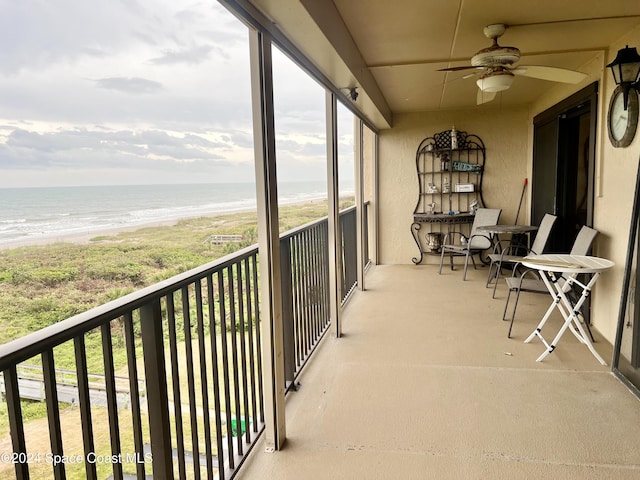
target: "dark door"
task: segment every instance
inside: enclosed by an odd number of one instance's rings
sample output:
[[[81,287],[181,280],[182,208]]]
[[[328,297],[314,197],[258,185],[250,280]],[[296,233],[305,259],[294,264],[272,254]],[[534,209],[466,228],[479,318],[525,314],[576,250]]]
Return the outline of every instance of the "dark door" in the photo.
[[[538,225],[546,213],[557,214],[556,199],[558,172],[558,121],[554,117],[552,120],[535,124],[534,135],[532,194],[532,224]]]
[[[597,103],[597,84],[592,84],[564,101],[537,116],[534,120],[534,136],[532,198],[532,222],[537,225],[546,213],[554,213],[558,218],[546,250],[550,252],[569,252],[578,231],[583,225],[592,225],[593,215],[593,177],[595,158],[595,110]]]

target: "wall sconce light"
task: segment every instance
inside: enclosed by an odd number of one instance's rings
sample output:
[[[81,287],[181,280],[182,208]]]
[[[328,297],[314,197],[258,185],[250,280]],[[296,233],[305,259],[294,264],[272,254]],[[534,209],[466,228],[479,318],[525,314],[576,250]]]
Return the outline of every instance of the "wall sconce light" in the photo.
[[[629,92],[631,88],[639,89],[640,73],[640,56],[635,47],[631,48],[628,45],[624,48],[619,50],[616,57],[607,67],[610,68],[616,84],[622,87],[623,93],[624,110],[627,110]]]
[[[354,102],[357,100],[358,96],[357,87],[353,86],[355,87],[348,87],[342,88],[339,90],[345,91],[347,96]]]

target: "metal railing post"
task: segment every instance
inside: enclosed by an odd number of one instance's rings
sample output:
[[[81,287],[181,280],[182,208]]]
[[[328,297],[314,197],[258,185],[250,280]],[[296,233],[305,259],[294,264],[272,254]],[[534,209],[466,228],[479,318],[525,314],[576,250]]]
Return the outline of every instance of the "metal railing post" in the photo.
[[[290,246],[289,239],[280,239],[280,250],[281,272],[282,286],[281,284],[282,306],[283,336],[285,381],[288,385],[294,381],[296,364],[295,353],[294,328],[293,303],[292,272]]]
[[[145,372],[150,434],[153,472],[153,479],[173,479],[171,439],[168,404],[167,381],[166,375],[162,325],[161,305],[159,300],[155,300],[140,307],[140,320]]]
[[[64,454],[60,418],[60,414],[57,389],[55,364],[54,359],[54,354],[52,349],[48,349],[41,354],[43,371],[43,382],[45,393],[51,451],[51,454],[61,459]],[[53,465],[53,474],[55,480],[62,480],[66,478],[65,464],[62,462]]]
[[[9,421],[13,451],[17,454],[26,456],[27,452],[26,447],[24,427],[23,423],[16,367],[13,366],[3,372],[6,391],[6,399]],[[29,479],[29,473],[28,462],[16,462],[15,466],[16,480],[22,480]]]

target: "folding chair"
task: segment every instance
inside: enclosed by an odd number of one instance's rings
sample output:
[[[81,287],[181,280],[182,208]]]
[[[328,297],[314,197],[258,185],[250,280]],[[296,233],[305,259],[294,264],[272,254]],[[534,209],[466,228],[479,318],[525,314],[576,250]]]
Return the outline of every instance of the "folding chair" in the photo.
[[[476,212],[469,237],[467,237],[459,231],[451,231],[445,235],[441,249],[441,257],[439,271],[439,275],[441,272],[445,254],[449,255],[451,267],[454,271],[453,256],[465,256],[463,280],[466,280],[466,276],[469,258],[471,259],[475,270],[476,266],[473,256],[479,255],[486,250],[491,249],[493,245],[493,235],[477,232],[478,227],[497,225],[501,213],[501,209],[495,209],[479,208]]]
[[[531,254],[542,254],[550,236],[551,230],[558,217],[546,213],[541,221],[533,243],[530,249],[525,245],[518,242],[509,241],[508,245],[502,248],[502,242],[498,243],[494,248],[494,253],[488,255],[490,263],[486,286],[488,287],[494,276],[494,286],[492,298],[495,298],[496,289],[499,281],[501,269],[508,264],[512,269],[512,276],[514,276],[517,268],[524,256]],[[492,275],[494,264],[496,268],[495,274]]]

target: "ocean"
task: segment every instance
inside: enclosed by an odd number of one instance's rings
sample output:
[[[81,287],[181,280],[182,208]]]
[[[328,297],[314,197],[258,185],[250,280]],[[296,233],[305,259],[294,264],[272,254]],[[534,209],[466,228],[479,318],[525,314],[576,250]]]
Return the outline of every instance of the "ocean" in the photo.
[[[244,211],[256,208],[255,184],[251,183],[223,183],[219,184],[112,186],[17,188],[0,189],[0,245],[4,244],[61,237],[74,234],[84,234],[96,231],[122,228],[226,212]],[[289,204],[326,198],[326,182],[281,182],[278,186],[279,205]]]

